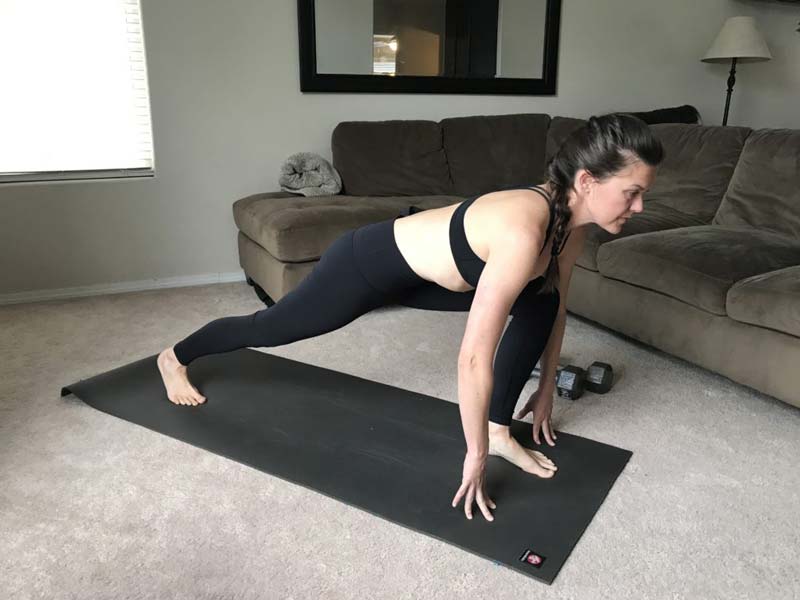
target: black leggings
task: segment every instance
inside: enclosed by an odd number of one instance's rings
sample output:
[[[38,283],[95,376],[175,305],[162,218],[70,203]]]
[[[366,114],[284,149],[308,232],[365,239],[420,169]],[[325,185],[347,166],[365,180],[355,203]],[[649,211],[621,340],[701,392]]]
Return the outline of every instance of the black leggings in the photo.
[[[402,256],[395,242],[392,219],[360,227],[343,234],[325,251],[311,273],[292,290],[272,306],[248,315],[221,318],[210,322],[175,345],[173,350],[182,366],[203,355],[226,352],[245,347],[276,347],[336,330],[377,307],[395,304],[428,310],[449,311],[469,311],[476,291],[455,292],[423,279],[414,272]],[[521,292],[510,311],[511,317],[500,342],[494,359],[494,379],[489,418],[494,424],[509,425],[519,396],[546,345],[556,317],[560,299],[557,289],[551,294],[536,293],[543,281],[541,277],[534,280]]]

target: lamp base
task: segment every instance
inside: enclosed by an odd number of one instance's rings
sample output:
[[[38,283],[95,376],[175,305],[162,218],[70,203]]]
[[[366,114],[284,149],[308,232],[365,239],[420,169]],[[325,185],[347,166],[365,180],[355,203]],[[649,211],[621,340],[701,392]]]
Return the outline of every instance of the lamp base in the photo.
[[[722,125],[726,127],[728,118],[731,95],[735,84],[735,80],[736,66],[737,58],[733,57],[731,64],[731,68],[727,82],[727,94]]]

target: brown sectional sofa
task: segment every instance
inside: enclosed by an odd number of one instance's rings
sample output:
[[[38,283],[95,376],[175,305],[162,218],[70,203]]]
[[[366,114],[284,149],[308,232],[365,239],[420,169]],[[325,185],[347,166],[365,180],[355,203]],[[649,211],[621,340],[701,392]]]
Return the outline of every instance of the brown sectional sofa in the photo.
[[[584,251],[573,273],[567,305],[569,311],[800,407],[800,130],[761,129],[677,124],[650,125],[665,145],[666,157],[652,190],[645,197],[645,211],[634,216],[616,237],[592,224]],[[537,114],[463,117],[433,121],[344,122],[332,134],[333,163],[342,175],[343,189],[340,195],[308,198],[281,192],[252,195],[234,202],[241,267],[267,304],[282,297],[310,272],[321,254],[334,239],[348,229],[400,215],[412,205],[424,209],[460,202],[464,197],[508,186],[542,182],[546,161],[581,120]]]

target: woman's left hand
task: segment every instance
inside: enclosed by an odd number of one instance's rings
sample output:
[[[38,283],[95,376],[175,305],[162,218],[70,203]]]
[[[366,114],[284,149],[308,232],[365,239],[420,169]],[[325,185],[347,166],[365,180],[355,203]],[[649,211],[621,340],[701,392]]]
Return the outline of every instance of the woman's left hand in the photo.
[[[554,390],[550,390],[538,388],[530,397],[524,406],[516,415],[515,419],[521,419],[531,411],[533,414],[533,439],[536,444],[540,444],[539,431],[541,429],[548,444],[554,447],[557,437],[552,428],[551,416]]]

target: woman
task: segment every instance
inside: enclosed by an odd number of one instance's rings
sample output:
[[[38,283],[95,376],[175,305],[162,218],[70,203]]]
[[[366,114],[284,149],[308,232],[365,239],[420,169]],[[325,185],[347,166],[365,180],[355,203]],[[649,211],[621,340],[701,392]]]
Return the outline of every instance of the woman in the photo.
[[[470,311],[458,358],[458,398],[467,447],[461,485],[451,503],[454,508],[465,496],[464,511],[471,520],[473,499],[488,521],[496,505],[484,492],[485,463],[489,454],[499,455],[527,471],[546,478],[553,475],[557,467],[541,452],[524,449],[510,434],[509,425],[520,393],[540,357],[543,365],[538,387],[516,417],[533,412],[533,436],[538,445],[540,427],[549,445],[555,445],[551,422],[555,375],[566,319],[565,301],[572,268],[583,247],[586,225],[593,222],[611,233],[619,233],[628,217],[643,210],[642,194],[650,188],[664,151],[645,123],[632,116],[611,114],[593,118],[569,136],[548,165],[546,184],[486,193],[456,204],[360,227],[343,234],[326,250],[312,272],[297,287],[272,306],[250,315],[216,319],[159,355],[158,363],[170,401],[195,406],[206,400],[187,378],[187,364],[200,356],[248,347],[273,347],[316,336],[339,328],[378,306],[397,304],[431,310]]]

